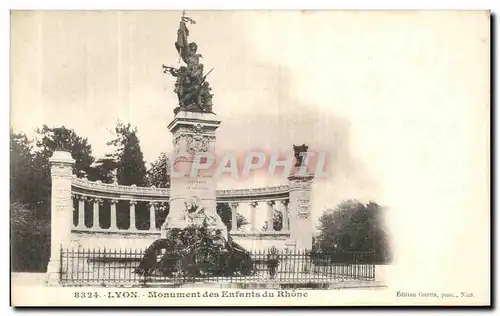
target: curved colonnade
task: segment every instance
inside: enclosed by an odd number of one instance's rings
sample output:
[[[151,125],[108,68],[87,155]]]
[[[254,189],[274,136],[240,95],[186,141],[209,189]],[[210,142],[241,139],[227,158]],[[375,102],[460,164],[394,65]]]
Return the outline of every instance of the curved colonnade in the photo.
[[[165,218],[167,214],[162,214],[164,207],[158,207],[169,203],[170,189],[164,188],[128,186],[103,183],[99,181],[91,181],[73,176],[71,182],[71,192],[74,208],[72,233],[101,233],[153,235],[159,235],[161,224],[157,217]],[[247,219],[250,223],[249,229],[241,230],[231,227],[230,232],[232,236],[240,238],[285,238],[290,235],[289,213],[290,185],[285,185],[247,189],[226,189],[216,191],[217,203],[227,203],[231,209],[231,223],[236,223],[238,210],[244,203],[250,207],[250,215]],[[276,232],[271,224],[264,230],[256,228],[256,212],[260,204],[266,204],[266,219],[268,223],[273,223],[273,216],[276,211],[282,213],[282,229]],[[137,203],[145,203],[149,211],[149,223],[146,227],[137,225],[136,218],[136,207]],[[104,204],[109,205],[109,225],[103,225],[100,216]],[[119,227],[117,219],[120,215],[125,215],[129,221],[128,228]],[[92,221],[91,225],[86,224],[85,217],[86,209],[92,209]],[[126,203],[128,207],[117,208],[117,203]],[[119,214],[119,212],[126,212],[129,214]]]

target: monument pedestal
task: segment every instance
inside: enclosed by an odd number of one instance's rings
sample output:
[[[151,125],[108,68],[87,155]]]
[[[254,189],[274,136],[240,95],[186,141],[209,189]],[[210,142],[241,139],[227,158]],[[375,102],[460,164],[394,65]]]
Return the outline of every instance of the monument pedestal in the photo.
[[[46,279],[46,283],[49,285],[57,285],[60,283],[61,275],[61,271],[62,264],[60,260],[54,259],[51,258],[47,266]]]
[[[220,227],[227,241],[227,229],[216,212],[216,182],[214,177],[203,170],[193,173],[193,164],[197,160],[196,155],[215,157],[215,132],[222,121],[216,119],[216,114],[199,112],[179,111],[168,127],[173,136],[174,154],[174,159],[172,163],[170,197],[170,212],[162,229],[162,237],[167,233],[163,231],[170,228],[178,228],[182,229],[192,224],[202,225],[204,220],[212,218],[213,225]],[[188,211],[192,206],[194,214],[199,208],[205,216],[195,216],[191,219]]]

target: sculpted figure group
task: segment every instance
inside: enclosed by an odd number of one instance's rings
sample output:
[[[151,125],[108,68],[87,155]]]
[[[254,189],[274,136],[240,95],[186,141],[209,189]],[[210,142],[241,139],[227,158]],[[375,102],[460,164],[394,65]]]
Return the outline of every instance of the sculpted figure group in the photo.
[[[206,80],[206,78],[210,72],[203,76],[204,66],[200,62],[202,55],[197,53],[198,46],[195,42],[188,43],[189,31],[186,24],[188,22],[193,24],[196,22],[184,15],[181,19],[179,28],[177,34],[177,40],[175,43],[175,47],[181,58],[186,64],[186,66],[182,66],[178,69],[163,65],[163,69],[164,73],[169,73],[176,78],[175,88],[174,92],[178,95],[179,105],[174,111],[175,114],[179,111],[204,112],[212,113],[212,97],[210,85]]]
[[[184,227],[192,225],[204,225],[210,231],[215,231],[213,232],[221,231],[225,239],[227,239],[227,229],[225,225],[220,217],[216,212],[213,214],[207,214],[198,197],[195,196],[190,198],[185,201],[185,208],[184,212],[182,216],[178,218],[172,219],[167,218],[162,226],[161,230],[164,235],[168,227]]]

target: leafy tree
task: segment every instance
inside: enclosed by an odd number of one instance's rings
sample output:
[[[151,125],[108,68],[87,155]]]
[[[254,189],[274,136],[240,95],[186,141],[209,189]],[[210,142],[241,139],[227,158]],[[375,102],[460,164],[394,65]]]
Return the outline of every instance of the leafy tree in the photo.
[[[32,152],[32,145],[24,133],[16,134],[11,128],[10,135],[10,196],[11,202],[18,202],[34,206],[36,203],[36,196],[37,186],[33,180],[32,167],[34,156]]]
[[[221,219],[228,229],[229,231],[231,228],[232,212],[230,207],[228,203],[217,203],[216,210],[217,214],[221,217]],[[237,222],[237,228],[239,228],[242,226],[249,224],[248,220],[242,215],[238,213],[236,218]]]
[[[148,186],[154,186],[158,188],[170,188],[170,173],[169,175],[170,161],[165,153],[161,153],[159,157],[156,161],[152,163],[150,168],[147,172],[146,180]]]
[[[49,128],[46,124],[40,129],[35,130],[40,135],[40,139],[37,143],[37,156],[43,160],[41,165],[49,170],[49,164],[48,160],[58,147],[62,147],[71,152],[72,158],[75,159],[75,163],[73,167],[73,173],[78,177],[87,177],[92,164],[96,160],[92,155],[92,149],[86,138],[77,135],[75,131],[65,127]]]
[[[36,130],[39,137],[34,146],[28,141],[25,135],[11,132],[11,235],[13,268],[19,271],[43,271],[46,266],[50,250],[50,207],[51,181],[49,159],[56,149],[64,148],[71,152],[72,156],[76,161],[72,172],[81,178],[87,176],[94,160],[90,146],[85,138],[78,136],[74,131],[64,127],[50,128],[45,124],[42,128]]]
[[[94,165],[89,172],[88,179],[91,181],[100,181],[104,183],[112,183],[116,180],[114,172],[116,169],[117,165],[112,157],[106,157],[96,161]]]
[[[73,167],[73,173],[80,177],[84,177],[88,175],[91,170],[91,165],[94,161],[91,148],[86,139],[77,135],[74,131],[64,127],[50,128],[46,125],[36,130],[39,135],[34,147],[24,134],[16,134],[11,129],[10,153],[11,157],[11,198],[13,202],[19,202],[31,207],[46,211],[50,200],[51,181],[49,159],[57,148],[61,146],[71,152],[72,156],[76,161]]]
[[[273,227],[274,231],[281,231],[283,227],[283,215],[280,211],[276,210],[274,210],[273,217]],[[266,221],[262,228],[263,231],[267,230],[267,225],[268,225],[267,221]]]
[[[118,121],[115,127],[115,138],[106,144],[114,146],[114,152],[107,157],[115,162],[116,169],[115,171],[117,183],[121,185],[127,185],[146,186],[146,169],[143,155],[137,133],[137,128],[132,126],[130,123],[126,124]],[[130,215],[128,203],[118,203],[117,208],[117,214],[121,214],[117,218],[117,226],[120,228],[128,228]],[[146,203],[138,203],[136,206],[136,224],[138,228],[143,228],[150,224],[147,216],[148,212]]]
[[[50,225],[49,220],[42,217],[40,212],[36,212],[32,209],[21,203],[15,202],[10,204],[11,220],[11,257],[12,271],[35,272],[44,272],[49,259],[50,251]]]
[[[137,133],[137,128],[132,127],[130,123],[125,124],[118,122],[115,130],[116,138],[107,144],[115,146],[115,152],[112,156],[116,162],[117,171],[116,171],[118,183],[122,185],[131,185],[144,186],[146,183],[146,168]]]
[[[283,227],[283,222],[282,224],[283,218],[282,212],[275,210],[273,214],[273,227],[274,231],[281,231]]]
[[[343,252],[366,251],[375,251],[375,262],[389,262],[391,258],[387,231],[384,227],[382,220],[383,208],[378,204],[371,202],[365,205],[355,200],[349,200],[341,203],[334,209],[326,210],[319,219],[319,233],[316,239],[313,247],[314,249],[328,252],[335,251]]]

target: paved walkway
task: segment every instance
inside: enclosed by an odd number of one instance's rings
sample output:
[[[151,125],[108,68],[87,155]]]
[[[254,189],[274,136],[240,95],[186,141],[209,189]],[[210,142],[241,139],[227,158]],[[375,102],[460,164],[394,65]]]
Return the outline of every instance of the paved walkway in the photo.
[[[261,282],[256,281],[252,282],[232,283],[226,282],[209,282],[184,284],[175,286],[184,288],[195,287],[220,288],[233,288],[264,289],[280,289],[281,286],[278,282],[258,280]],[[370,288],[385,287],[384,283],[380,281],[371,281],[349,280],[341,281],[319,284],[318,285],[318,289],[357,289],[355,288],[363,289]],[[35,286],[44,285],[46,276],[44,273],[11,273],[12,277],[12,284],[19,286]],[[168,283],[156,283],[150,287],[174,287],[174,284]],[[303,287],[299,284],[293,288],[299,289]],[[298,279],[297,282],[301,282]],[[121,286],[127,286],[123,284]]]

